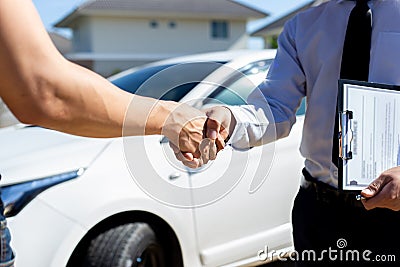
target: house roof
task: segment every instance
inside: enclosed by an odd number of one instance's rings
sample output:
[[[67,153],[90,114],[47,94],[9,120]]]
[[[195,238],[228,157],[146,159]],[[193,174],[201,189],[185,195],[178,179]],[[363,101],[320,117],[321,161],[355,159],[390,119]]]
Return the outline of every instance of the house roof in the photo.
[[[252,18],[262,18],[269,15],[268,13],[252,8],[231,0],[90,0],[85,2],[55,24],[56,27],[70,27],[78,17],[89,15],[115,15],[120,16],[143,17],[155,16],[159,17],[176,18],[180,17],[193,18],[207,18],[211,17],[220,18],[245,19]]]
[[[270,34],[276,34],[280,33],[286,21],[290,20],[293,17],[298,13],[303,11],[313,6],[316,6],[320,4],[326,0],[311,0],[298,8],[288,13],[283,15],[272,21],[270,21],[264,25],[260,28],[251,33],[251,36],[264,36]]]

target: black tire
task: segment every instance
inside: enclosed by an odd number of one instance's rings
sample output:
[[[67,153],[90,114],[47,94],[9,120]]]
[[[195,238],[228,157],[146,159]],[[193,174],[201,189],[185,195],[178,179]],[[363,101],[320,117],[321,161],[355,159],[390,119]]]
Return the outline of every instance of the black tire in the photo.
[[[154,232],[147,223],[130,223],[110,229],[96,236],[90,243],[86,256],[84,266],[87,267],[164,267],[164,253],[162,247],[157,240]]]

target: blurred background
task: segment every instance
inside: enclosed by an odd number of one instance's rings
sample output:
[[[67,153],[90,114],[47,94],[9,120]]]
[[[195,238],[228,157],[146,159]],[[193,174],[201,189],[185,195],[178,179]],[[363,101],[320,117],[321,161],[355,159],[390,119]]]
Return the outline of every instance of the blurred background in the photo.
[[[147,1],[86,1],[82,0],[58,1],[33,0],[49,34],[61,53],[67,58],[106,77],[119,72],[128,68],[163,59],[197,53],[225,50],[276,48],[276,39],[286,21],[299,11],[322,2],[321,0],[286,0],[282,1],[266,0],[225,0],[213,1],[179,0]]]

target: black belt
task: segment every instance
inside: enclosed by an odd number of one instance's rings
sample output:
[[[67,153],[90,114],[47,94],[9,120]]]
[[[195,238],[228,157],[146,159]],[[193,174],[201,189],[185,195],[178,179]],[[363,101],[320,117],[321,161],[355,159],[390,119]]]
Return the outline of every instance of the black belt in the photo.
[[[361,201],[356,199],[357,194],[355,192],[351,192],[339,191],[338,189],[331,186],[318,180],[311,176],[309,172],[304,168],[303,168],[302,172],[306,181],[309,182],[307,187],[303,186],[301,187],[307,191],[311,192],[316,195],[316,200],[319,201],[330,204],[341,204],[348,205],[353,207],[362,208],[364,207]]]

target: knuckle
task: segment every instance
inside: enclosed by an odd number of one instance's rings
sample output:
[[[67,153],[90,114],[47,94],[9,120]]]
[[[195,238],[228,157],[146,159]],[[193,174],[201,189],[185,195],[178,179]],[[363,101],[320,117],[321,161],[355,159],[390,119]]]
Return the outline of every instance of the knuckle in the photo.
[[[397,193],[396,192],[392,192],[390,195],[390,200],[393,200],[391,201],[396,200],[398,199]]]
[[[375,191],[379,189],[380,185],[380,182],[379,181],[376,181],[372,182],[369,186],[370,189],[375,190]]]

